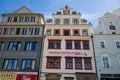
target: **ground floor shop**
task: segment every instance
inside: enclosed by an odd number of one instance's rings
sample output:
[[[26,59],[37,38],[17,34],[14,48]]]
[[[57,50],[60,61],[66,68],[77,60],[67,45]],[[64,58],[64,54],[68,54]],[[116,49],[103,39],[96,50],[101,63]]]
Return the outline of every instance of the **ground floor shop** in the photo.
[[[96,74],[94,73],[44,73],[46,74],[41,74],[41,79],[39,80],[96,80]]]
[[[101,76],[100,80],[120,80],[120,74],[101,74]]]

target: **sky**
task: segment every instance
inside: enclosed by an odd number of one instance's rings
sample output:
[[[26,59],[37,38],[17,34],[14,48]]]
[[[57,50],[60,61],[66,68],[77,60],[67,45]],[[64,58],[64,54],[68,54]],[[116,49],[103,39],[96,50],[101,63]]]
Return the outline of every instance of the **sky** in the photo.
[[[113,11],[118,9],[119,7],[120,9],[120,0],[0,0],[0,15],[3,14],[6,13],[11,13],[15,12],[15,11],[23,6],[27,6],[33,13],[40,13],[44,14],[45,18],[46,19],[51,18],[52,13],[56,13],[58,11],[66,5],[70,6],[72,8],[76,11],[81,13],[82,14],[82,18],[85,18],[86,19],[93,24],[93,27],[96,27],[98,24],[98,18],[103,16],[106,12],[113,12]],[[2,19],[1,15],[0,18],[0,23]]]

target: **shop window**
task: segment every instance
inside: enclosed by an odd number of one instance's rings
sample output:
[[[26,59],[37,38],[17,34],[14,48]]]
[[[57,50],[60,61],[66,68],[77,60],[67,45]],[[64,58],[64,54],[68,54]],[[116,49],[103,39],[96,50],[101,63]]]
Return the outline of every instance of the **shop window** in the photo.
[[[66,69],[73,69],[73,58],[69,57],[66,57]]]
[[[25,60],[23,60],[22,63],[22,70],[34,70],[35,64],[35,60],[27,59]]]
[[[55,29],[54,31],[54,35],[56,35],[56,36],[60,35],[60,30],[59,29]]]
[[[63,35],[66,36],[70,36],[70,30],[68,29],[64,30],[66,29],[63,30]]]
[[[51,49],[61,49],[61,40],[49,40],[48,43],[48,48]]]
[[[20,50],[21,46],[21,42],[14,41],[10,41],[9,43],[8,50]]]
[[[89,41],[83,41],[83,49],[89,49]]]
[[[106,68],[110,68],[110,66],[109,62],[108,57],[104,56],[103,58],[102,56],[103,63],[103,67]]]
[[[38,42],[25,42],[25,48],[23,48],[27,51],[36,51],[37,50]]]
[[[66,49],[72,49],[72,40],[66,40]]]
[[[85,70],[91,70],[92,68],[91,58],[84,58],[84,64]]]
[[[116,47],[119,48],[120,48],[120,41],[116,41]]]
[[[75,58],[75,69],[82,69],[82,58]]]
[[[4,42],[2,41],[0,41],[0,51],[4,49]]]
[[[61,57],[47,57],[47,69],[60,69],[61,64],[60,59],[61,61]]]
[[[79,36],[80,34],[79,35],[79,30],[73,30],[73,35],[75,36]]]
[[[15,70],[17,67],[17,60],[13,59],[6,59],[5,61],[4,59],[3,67],[2,68],[6,70]]]
[[[74,43],[74,48],[77,49],[81,49],[81,41],[77,40],[75,40]]]

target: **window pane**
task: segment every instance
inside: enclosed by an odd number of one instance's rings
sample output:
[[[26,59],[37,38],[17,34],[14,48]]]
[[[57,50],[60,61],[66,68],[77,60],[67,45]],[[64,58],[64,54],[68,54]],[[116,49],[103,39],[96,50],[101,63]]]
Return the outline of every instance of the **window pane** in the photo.
[[[9,42],[8,50],[20,50],[21,46],[21,43],[19,42]]]
[[[91,66],[91,59],[85,59],[84,62],[86,71],[88,69],[92,69]]]
[[[103,57],[103,64],[104,68],[109,68],[110,66],[109,65],[108,58],[107,57]]]
[[[70,42],[71,41],[66,41],[66,49],[72,49],[72,41]]]
[[[80,41],[75,41],[74,46],[75,44],[75,49],[80,49],[81,48],[81,44]]]
[[[90,42],[87,41],[83,42],[83,49],[89,49],[89,43]]]
[[[73,66],[72,58],[66,58],[66,69],[70,69],[74,67]]]
[[[82,69],[82,59],[76,58],[75,61],[75,68],[78,69]]]

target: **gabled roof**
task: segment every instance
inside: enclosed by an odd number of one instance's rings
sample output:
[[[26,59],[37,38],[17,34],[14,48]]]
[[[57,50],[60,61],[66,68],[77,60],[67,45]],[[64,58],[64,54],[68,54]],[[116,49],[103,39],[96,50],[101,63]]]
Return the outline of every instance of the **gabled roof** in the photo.
[[[13,13],[32,13],[32,11],[28,8],[25,6],[24,6],[20,8]]]

